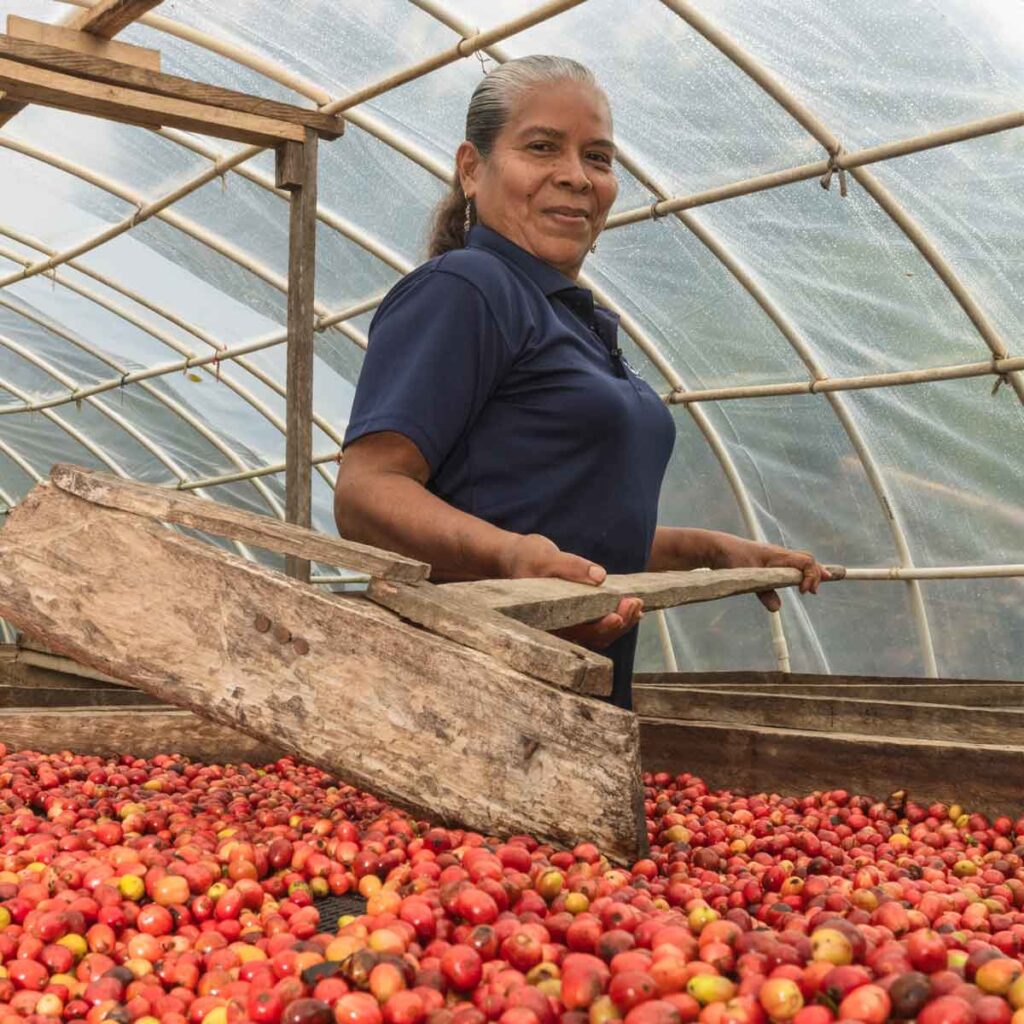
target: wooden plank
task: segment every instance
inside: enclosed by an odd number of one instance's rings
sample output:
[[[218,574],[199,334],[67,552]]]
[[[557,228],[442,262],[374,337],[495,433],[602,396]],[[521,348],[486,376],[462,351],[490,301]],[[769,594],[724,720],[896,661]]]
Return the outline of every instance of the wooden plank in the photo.
[[[62,707],[79,708],[113,706],[160,706],[160,702],[150,695],[124,687],[114,688],[74,687],[27,687],[19,685],[0,685],[0,708],[40,708]]]
[[[30,652],[21,651],[19,659],[0,662],[0,685],[15,686],[28,690],[41,688],[99,690],[115,694],[128,688],[121,680],[108,682],[82,675],[78,672],[70,673],[49,665],[38,665],[27,659],[35,656]],[[102,674],[83,666],[77,668],[96,677],[102,677]],[[67,659],[52,658],[53,662],[62,661],[69,665],[76,664]]]
[[[312,530],[166,488],[130,481],[68,464],[56,464],[51,471],[51,479],[57,487],[89,502],[255,545],[274,552],[294,555],[400,582],[416,582],[427,577],[431,568],[424,563],[374,547],[327,536]]]
[[[973,742],[1024,745],[1024,711],[1011,708],[981,708],[920,702],[882,701],[862,698],[781,694],[740,693],[717,690],[646,686],[635,693],[634,710],[645,717],[725,724],[783,727],[822,732],[852,733],[891,737],[914,736],[931,740],[957,742],[969,736]]]
[[[524,625],[509,617],[461,599],[447,588],[425,583],[409,585],[374,579],[365,593],[368,599],[397,613],[405,619],[466,646],[488,653],[519,671],[576,692],[598,695],[610,695],[612,686],[612,666],[610,660],[575,644]]]
[[[32,750],[45,753],[58,753],[64,750],[110,757],[131,754],[138,757],[149,757],[172,752],[209,763],[234,763],[267,764],[282,756],[283,751],[271,744],[262,742],[186,711],[156,707],[114,706],[88,709],[0,709],[0,735],[9,750]]]
[[[880,798],[905,788],[913,799],[926,804],[934,800],[956,802],[981,813],[1020,815],[1022,808],[1020,781],[1024,772],[1024,747],[885,738],[836,733],[830,734],[756,726],[693,724],[643,718],[640,722],[644,771],[695,772],[711,786],[754,793],[775,792],[802,796],[814,790],[839,788]]]
[[[643,598],[645,609],[650,610],[712,600],[734,595],[798,585],[802,578],[801,571],[791,568],[676,571],[611,575],[598,587],[556,579],[534,579],[487,580],[445,585],[454,591],[539,629],[551,630],[597,619],[615,610],[621,597],[634,596]],[[836,579],[841,579],[846,571],[840,567],[829,567]]]
[[[634,694],[649,686],[676,687],[687,689],[722,690],[743,693],[846,697],[869,699],[967,705],[977,707],[995,706],[1024,707],[1024,684],[1006,681],[950,680],[945,681],[928,678],[907,678],[861,677],[768,673],[723,673],[664,673],[638,674],[634,676]]]
[[[101,0],[85,11],[78,12],[68,21],[67,27],[104,38],[110,39],[132,23],[157,6],[162,0]]]
[[[285,121],[117,86],[60,73],[6,59],[0,59],[0,86],[11,99],[54,107],[150,127],[170,126],[253,145],[272,146],[283,139],[302,140],[307,129]]]
[[[65,51],[74,51],[78,54],[108,62],[115,62],[154,72],[161,72],[161,53],[157,50],[102,38],[89,33],[9,14],[7,18],[6,31],[13,39],[41,45],[40,50],[52,53],[56,49],[58,57]],[[5,54],[19,59],[12,53]]]
[[[543,841],[573,843],[587,838],[620,862],[637,858],[646,847],[637,717],[622,709],[542,683],[484,654],[412,626],[368,601],[336,601],[308,586],[163,527],[153,520],[91,504],[49,485],[39,485],[13,511],[0,535],[0,615],[55,650],[152,694],[294,753],[362,788],[437,822],[459,822],[488,834],[531,833]],[[174,749],[177,736],[166,734],[163,749]]]
[[[304,528],[310,526],[311,506],[315,275],[316,267],[316,212],[318,183],[317,136],[307,128],[300,158],[296,159],[292,148],[291,171],[296,180],[290,186],[289,256],[287,309],[286,406],[286,519]],[[307,583],[310,578],[310,561],[291,555],[286,560],[286,574]]]
[[[127,25],[157,5],[162,0],[101,0],[91,8],[74,14],[64,27],[107,39],[111,38]],[[4,126],[25,107],[25,103],[0,97],[0,129]]]
[[[77,52],[92,47],[114,47],[126,45],[98,40],[91,35],[60,30],[59,41],[12,38],[18,34],[9,30],[9,36],[0,36],[0,55],[10,59],[91,80],[162,96],[190,101],[287,122],[302,127],[312,127],[321,137],[337,139],[344,132],[344,120],[339,116],[323,114],[316,110],[279,102],[178,76],[160,73],[159,69],[141,68],[101,53]],[[23,19],[16,19],[31,26],[43,24]],[[158,51],[142,51],[155,54],[159,58]],[[76,36],[79,46],[73,49]]]

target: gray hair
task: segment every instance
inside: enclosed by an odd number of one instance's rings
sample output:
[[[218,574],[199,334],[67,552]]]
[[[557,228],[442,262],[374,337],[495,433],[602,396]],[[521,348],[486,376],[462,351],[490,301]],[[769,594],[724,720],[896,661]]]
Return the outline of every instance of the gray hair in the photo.
[[[483,77],[473,92],[466,115],[465,139],[473,144],[484,159],[488,158],[499,135],[508,122],[520,97],[537,86],[566,81],[582,83],[601,90],[593,71],[571,58],[547,55],[532,55],[505,62]],[[451,190],[437,206],[428,248],[429,257],[433,257],[465,245],[466,198],[457,177]],[[475,212],[471,208],[471,219],[475,219]]]

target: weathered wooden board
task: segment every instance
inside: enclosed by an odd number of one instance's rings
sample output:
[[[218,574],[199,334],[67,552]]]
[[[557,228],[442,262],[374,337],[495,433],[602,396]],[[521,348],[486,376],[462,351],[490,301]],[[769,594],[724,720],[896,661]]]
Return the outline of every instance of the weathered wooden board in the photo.
[[[58,50],[60,54],[72,51],[93,58],[101,58],[105,61],[126,64],[156,72],[160,72],[161,56],[158,50],[136,46],[104,38],[85,32],[9,14],[6,25],[8,35],[14,39],[42,45],[46,51]],[[14,53],[7,54],[18,59]]]
[[[67,27],[108,39],[116,35],[129,25],[157,6],[162,0],[101,0],[90,8],[76,13],[69,23]]]
[[[0,534],[0,615],[56,650],[156,696],[288,750],[360,787],[440,822],[458,822],[489,833],[527,832],[560,844],[589,838],[615,859],[630,860],[646,848],[636,717],[627,711],[540,682],[485,655],[414,627],[367,601],[336,601],[303,584],[161,527],[149,519],[85,502],[50,485],[39,485],[14,510]]]
[[[975,707],[1024,707],[1024,682],[992,680],[941,680],[913,677],[869,677],[749,672],[713,672],[709,673],[638,673],[634,678],[634,694],[648,687],[673,687],[777,695],[826,696],[964,705]]]
[[[154,697],[140,691],[124,687],[100,689],[88,686],[24,686],[5,682],[0,685],[0,708],[86,708],[108,706],[153,706],[159,703]]]
[[[286,515],[289,522],[307,528],[311,525],[312,438],[317,205],[318,139],[308,128],[299,158],[295,156],[298,147],[290,143],[278,148],[277,163],[289,165],[295,179],[286,185],[290,192],[286,375]],[[289,553],[285,573],[308,584],[310,577],[310,562]],[[285,153],[293,154],[290,161]]]
[[[612,686],[612,666],[610,660],[584,648],[523,624],[512,618],[461,598],[446,586],[435,586],[425,582],[409,585],[374,579],[365,593],[368,599],[435,633],[477,650],[484,651],[514,668],[535,677],[576,692],[598,695],[610,695]]]
[[[57,72],[7,59],[0,59],[0,86],[13,101],[33,103],[150,127],[170,126],[253,145],[271,146],[288,139],[302,141],[305,129],[299,125],[269,117],[230,110],[223,107],[159,95]]]
[[[710,689],[648,686],[637,689],[634,696],[634,711],[645,717],[684,721],[789,728],[822,732],[855,733],[871,736],[898,737],[911,736],[939,741],[1024,745],[1024,711],[1011,708],[977,707],[845,697],[786,694],[741,693]]]
[[[1024,807],[1021,780],[1024,776],[1024,747],[889,738],[837,733],[832,734],[758,726],[699,724],[640,718],[644,771],[695,772],[713,788],[731,788],[753,793],[769,792],[802,795],[815,790],[838,788],[883,798],[896,789],[905,789],[916,800],[926,803],[935,800],[955,802],[982,813],[1019,815]]]
[[[414,583],[425,578],[431,569],[428,564],[371,546],[327,536],[316,531],[170,489],[140,483],[66,464],[56,464],[51,471],[51,479],[56,486],[91,503],[148,517],[255,545],[273,551],[319,561],[388,579]]]
[[[96,39],[88,34],[58,29],[51,35],[50,27],[25,19],[9,20],[9,35],[0,37],[0,55],[9,59],[92,80],[154,94],[256,115],[311,128],[326,139],[337,139],[344,131],[344,120],[339,117],[160,72],[158,51],[142,51],[156,56],[156,67],[141,67],[123,61],[137,48]],[[124,47],[124,54],[119,51],[104,52],[109,48]],[[91,52],[79,52],[82,46],[89,47]],[[78,48],[66,48],[75,42]]]
[[[282,756],[283,750],[181,709],[161,707],[115,706],[80,708],[0,708],[0,738],[9,750],[33,750],[45,753],[57,753],[65,750],[108,757],[130,754],[140,757],[150,757],[163,753],[175,753],[204,762],[266,764]]]
[[[645,609],[650,610],[719,599],[729,596],[798,585],[802,579],[801,571],[792,568],[671,571],[608,576],[599,587],[556,579],[531,578],[477,581],[445,585],[451,590],[539,629],[553,630],[593,620],[615,611],[622,597],[636,596],[643,599]],[[846,574],[844,568],[829,566],[835,580]]]
[[[105,39],[110,39],[128,25],[159,4],[162,0],[102,0],[93,7],[77,12],[64,27]],[[0,101],[0,129],[4,126],[25,107],[25,103],[3,97]]]

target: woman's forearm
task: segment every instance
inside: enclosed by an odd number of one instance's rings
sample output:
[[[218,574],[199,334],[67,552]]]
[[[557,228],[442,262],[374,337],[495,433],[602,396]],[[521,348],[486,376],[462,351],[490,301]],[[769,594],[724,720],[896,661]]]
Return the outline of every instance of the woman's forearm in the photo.
[[[647,571],[685,570],[700,568],[714,568],[721,545],[721,539],[730,535],[715,531],[695,528],[658,526],[647,566]]]
[[[335,498],[335,516],[340,535],[348,539],[399,552],[431,564],[433,579],[450,581],[502,577],[502,555],[514,535],[453,507],[429,491],[419,482],[402,473],[382,471],[346,475],[343,463]]]

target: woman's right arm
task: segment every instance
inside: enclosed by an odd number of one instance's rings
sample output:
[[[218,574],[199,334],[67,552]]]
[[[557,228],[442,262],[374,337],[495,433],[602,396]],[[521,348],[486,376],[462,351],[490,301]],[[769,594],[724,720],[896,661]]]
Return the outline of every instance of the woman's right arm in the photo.
[[[541,535],[523,535],[507,531],[449,505],[426,488],[430,468],[414,442],[398,432],[384,431],[365,435],[346,448],[337,480],[334,508],[339,533],[345,538],[399,552],[432,564],[432,578],[439,581],[532,577],[555,577],[598,585],[605,577],[604,569],[588,560],[562,551],[551,541]]]

